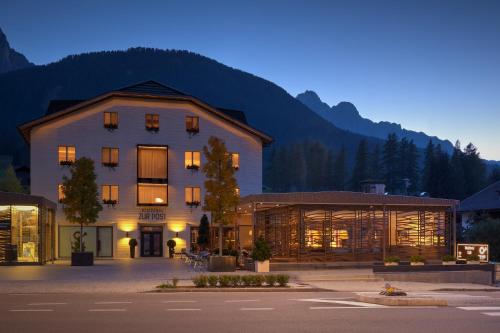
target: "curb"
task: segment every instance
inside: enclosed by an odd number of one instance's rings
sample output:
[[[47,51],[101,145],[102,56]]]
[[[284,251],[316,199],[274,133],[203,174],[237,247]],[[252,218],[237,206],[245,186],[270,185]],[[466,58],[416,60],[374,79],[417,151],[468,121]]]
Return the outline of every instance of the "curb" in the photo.
[[[188,292],[336,292],[333,290],[318,288],[293,288],[289,287],[271,288],[266,287],[264,288],[219,288],[214,288],[178,287],[179,288],[159,288],[149,291],[144,292],[147,293],[165,293]]]
[[[442,307],[448,306],[448,302],[444,299],[430,298],[399,296],[365,295],[360,294],[362,295],[357,295],[356,299],[362,302],[390,306],[444,306]]]

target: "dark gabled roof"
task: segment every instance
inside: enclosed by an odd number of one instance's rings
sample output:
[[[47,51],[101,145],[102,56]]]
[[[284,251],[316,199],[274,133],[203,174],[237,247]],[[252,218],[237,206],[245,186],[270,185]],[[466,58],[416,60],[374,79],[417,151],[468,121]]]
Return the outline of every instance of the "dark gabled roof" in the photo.
[[[110,98],[117,97],[127,98],[127,97],[148,99],[149,100],[162,100],[166,99],[184,102],[189,101],[197,105],[212,114],[229,122],[238,127],[259,137],[264,145],[273,142],[272,138],[266,134],[248,125],[246,119],[245,114],[241,111],[222,108],[216,108],[192,96],[187,95],[175,89],[150,80],[108,92],[87,100],[54,100],[50,102],[45,116],[20,125],[18,129],[29,144],[30,138],[30,132],[33,127],[82,109]]]
[[[460,204],[458,211],[463,212],[483,210],[500,210],[500,181],[492,184],[482,190],[463,200]]]
[[[52,100],[50,101],[47,109],[46,114],[47,115],[63,110],[80,103],[86,100],[84,100],[78,99],[80,100]]]
[[[173,88],[166,86],[155,81],[150,80],[143,82],[139,83],[116,90],[115,91],[125,92],[130,93],[144,94],[158,96],[189,96]]]

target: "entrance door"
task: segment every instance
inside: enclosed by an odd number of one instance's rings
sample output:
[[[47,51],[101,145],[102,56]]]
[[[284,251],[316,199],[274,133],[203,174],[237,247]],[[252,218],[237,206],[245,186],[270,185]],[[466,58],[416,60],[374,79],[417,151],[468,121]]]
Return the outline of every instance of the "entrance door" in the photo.
[[[162,242],[162,231],[150,231],[142,230],[141,233],[141,257],[161,257],[163,253]]]

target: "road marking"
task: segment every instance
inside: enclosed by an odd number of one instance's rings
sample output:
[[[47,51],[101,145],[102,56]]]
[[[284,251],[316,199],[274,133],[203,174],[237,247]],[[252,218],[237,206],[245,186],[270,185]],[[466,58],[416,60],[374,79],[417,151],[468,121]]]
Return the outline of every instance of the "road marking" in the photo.
[[[242,308],[239,310],[244,311],[271,311],[275,309],[276,308]]]
[[[11,309],[13,310],[9,310],[9,312],[50,312],[55,311],[52,309]]]
[[[347,305],[362,307],[371,307],[369,308],[376,307],[385,307],[384,305],[374,304],[361,302],[353,301],[336,300],[326,299],[298,299],[298,301],[324,303],[336,304]]]
[[[180,308],[176,309],[166,309],[166,311],[201,311],[201,309],[199,308]]]
[[[169,301],[164,301],[161,303],[195,303],[198,301],[192,300],[173,300]]]
[[[482,314],[490,316],[500,316],[500,312],[482,312]]]
[[[352,297],[343,297],[339,298],[321,298],[324,300],[339,300],[352,299]],[[308,301],[311,299],[287,299],[290,301]]]
[[[68,303],[58,302],[48,302],[44,303],[29,303],[28,306],[35,306],[52,305],[65,305]]]
[[[387,310],[394,309],[432,309],[439,308],[436,306],[393,306],[371,307],[348,306],[331,307],[323,306],[325,307],[309,307],[310,310],[324,310],[345,309],[358,309],[362,310],[367,309],[383,309]]]
[[[125,309],[90,309],[87,311],[92,312],[124,312],[127,310]]]
[[[500,310],[500,307],[498,306],[486,306],[480,307],[482,306],[478,306],[476,307],[458,307],[459,309],[471,311],[491,311]]]
[[[119,304],[130,304],[133,302],[127,301],[104,301],[102,302],[95,302],[94,304],[98,305],[102,305]]]
[[[258,302],[261,300],[255,299],[249,299],[247,300],[225,300],[224,302],[228,303],[232,303],[247,302]]]

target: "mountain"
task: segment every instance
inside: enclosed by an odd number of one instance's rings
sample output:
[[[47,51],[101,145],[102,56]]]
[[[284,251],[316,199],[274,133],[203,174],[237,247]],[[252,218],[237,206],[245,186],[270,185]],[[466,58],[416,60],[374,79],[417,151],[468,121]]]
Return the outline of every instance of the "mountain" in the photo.
[[[363,135],[370,136],[382,139],[386,139],[389,134],[394,133],[400,138],[404,137],[414,141],[418,148],[425,148],[430,139],[436,144],[440,144],[444,150],[450,153],[453,151],[453,145],[450,141],[440,139],[434,136],[430,136],[422,132],[418,132],[402,128],[400,124],[385,121],[377,122],[362,117],[354,105],[348,102],[341,102],[336,105],[331,107],[322,101],[318,95],[313,91],[308,90],[296,96],[297,99],[321,116],[339,128]]]
[[[365,137],[370,147],[383,142],[379,139],[366,137],[340,129],[318,115],[274,83],[245,72],[229,67],[209,58],[187,51],[163,50],[144,48],[135,48],[125,51],[108,51],[69,56],[57,62],[41,66],[35,66],[22,70],[8,72],[0,75],[0,106],[4,121],[0,122],[0,130],[3,135],[0,144],[0,153],[14,155],[16,164],[27,162],[27,147],[17,131],[16,126],[43,115],[51,99],[85,99],[115,89],[146,80],[154,80],[199,98],[214,106],[244,111],[249,124],[272,136],[275,140],[274,146],[284,145],[294,142],[308,140],[321,142],[332,149],[339,150],[343,145],[346,149],[348,156],[353,156],[359,142]]]
[[[0,28],[0,74],[10,71],[27,67],[33,66],[33,64],[29,62],[23,54],[17,52],[11,48],[5,35]]]

